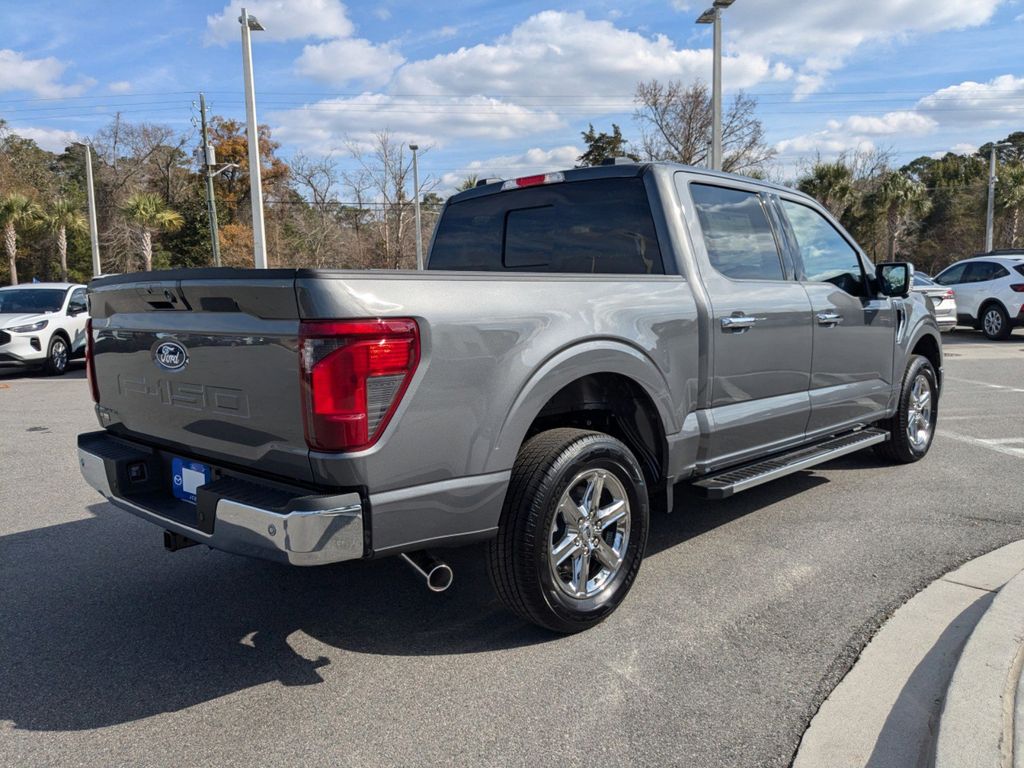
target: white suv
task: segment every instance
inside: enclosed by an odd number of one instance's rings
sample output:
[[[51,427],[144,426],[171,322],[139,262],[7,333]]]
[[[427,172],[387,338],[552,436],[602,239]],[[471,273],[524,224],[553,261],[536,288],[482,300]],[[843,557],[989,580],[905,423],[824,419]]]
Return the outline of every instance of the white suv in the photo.
[[[1024,251],[995,251],[990,253],[954,263],[935,277],[935,283],[955,289],[958,321],[962,325],[967,325],[983,331],[988,339],[1001,340],[1008,338],[1013,327],[1024,326]]]
[[[68,283],[31,283],[0,288],[0,364],[9,363],[31,366],[41,366],[48,374],[59,375],[64,374],[69,359],[85,354],[87,313],[86,286]]]

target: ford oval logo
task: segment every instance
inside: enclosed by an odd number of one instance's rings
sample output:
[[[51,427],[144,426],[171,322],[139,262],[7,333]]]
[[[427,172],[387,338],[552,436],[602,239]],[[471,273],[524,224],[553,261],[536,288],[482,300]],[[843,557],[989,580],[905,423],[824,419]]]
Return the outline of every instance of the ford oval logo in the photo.
[[[188,357],[186,348],[181,344],[175,341],[166,341],[158,344],[154,351],[154,359],[157,365],[165,370],[176,371],[183,369],[188,363]]]

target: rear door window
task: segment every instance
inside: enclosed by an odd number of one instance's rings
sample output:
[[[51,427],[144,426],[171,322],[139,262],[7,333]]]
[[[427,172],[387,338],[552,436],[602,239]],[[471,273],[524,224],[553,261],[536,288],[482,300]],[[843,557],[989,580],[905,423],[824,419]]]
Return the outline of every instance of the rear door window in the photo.
[[[717,271],[733,280],[785,280],[778,246],[760,196],[755,192],[702,184],[691,184],[690,189],[700,224],[710,262]]]
[[[641,178],[620,178],[589,181],[567,182],[497,193],[450,204],[441,218],[427,267],[432,270],[499,271],[600,274],[665,274],[665,270],[645,187]]]

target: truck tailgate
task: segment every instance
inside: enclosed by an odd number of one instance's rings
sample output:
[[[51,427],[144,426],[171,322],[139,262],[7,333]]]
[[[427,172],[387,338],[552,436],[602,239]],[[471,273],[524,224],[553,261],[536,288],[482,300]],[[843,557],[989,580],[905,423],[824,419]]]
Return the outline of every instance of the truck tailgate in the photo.
[[[287,270],[239,271],[230,270],[201,270],[185,279],[149,279],[129,275],[97,282],[90,291],[95,367],[101,424],[113,432],[142,439],[190,456],[305,481],[312,480],[303,426],[298,351],[299,316],[296,303],[294,271]]]

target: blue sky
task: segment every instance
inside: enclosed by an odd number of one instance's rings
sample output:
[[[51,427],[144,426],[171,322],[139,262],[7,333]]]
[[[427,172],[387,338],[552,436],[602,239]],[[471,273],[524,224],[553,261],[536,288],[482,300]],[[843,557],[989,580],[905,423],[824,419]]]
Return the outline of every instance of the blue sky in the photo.
[[[581,148],[580,132],[591,121],[600,130],[617,121],[628,137],[638,137],[631,100],[637,80],[710,78],[710,30],[692,23],[704,6],[697,2],[496,3],[479,0],[442,5],[417,2],[342,3],[337,0],[249,0],[248,7],[268,29],[253,36],[259,120],[271,125],[284,153],[333,154],[343,166],[350,162],[345,148],[387,128],[397,138],[430,147],[421,168],[447,187],[468,173],[506,176],[571,165]],[[778,150],[779,174],[791,173],[803,160],[855,148],[891,148],[899,163],[920,155],[972,148],[1024,126],[1024,1],[1015,0],[739,0],[726,13],[726,91],[742,88],[757,96],[769,140]],[[205,90],[213,114],[243,116],[237,2],[37,2],[5,5],[0,11],[0,117],[51,150],[95,131],[119,110],[127,120],[159,122],[189,131],[196,91]]]

